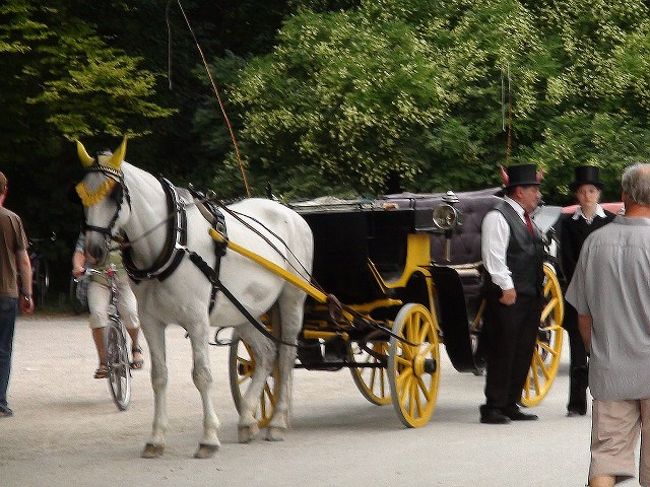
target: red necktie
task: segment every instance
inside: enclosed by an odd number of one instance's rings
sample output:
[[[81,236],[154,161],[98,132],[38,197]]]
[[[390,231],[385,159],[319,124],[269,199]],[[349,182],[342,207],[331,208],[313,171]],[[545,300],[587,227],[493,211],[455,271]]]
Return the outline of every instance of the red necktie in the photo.
[[[524,212],[524,217],[527,228],[531,236],[534,236],[534,231],[532,222],[530,216],[528,212]]]

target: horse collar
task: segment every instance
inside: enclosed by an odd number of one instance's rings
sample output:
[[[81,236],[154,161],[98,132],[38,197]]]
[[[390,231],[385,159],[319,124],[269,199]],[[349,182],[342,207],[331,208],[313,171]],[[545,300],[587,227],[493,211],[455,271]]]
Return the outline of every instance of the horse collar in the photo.
[[[180,200],[176,189],[170,181],[160,176],[159,181],[165,193],[169,212],[169,222],[167,226],[167,237],[162,251],[152,266],[146,269],[138,269],[133,262],[132,249],[129,245],[123,252],[123,262],[128,274],[133,281],[138,282],[142,280],[153,279],[164,280],[172,274],[180,264],[185,254],[184,249],[187,243],[187,217],[184,204]]]

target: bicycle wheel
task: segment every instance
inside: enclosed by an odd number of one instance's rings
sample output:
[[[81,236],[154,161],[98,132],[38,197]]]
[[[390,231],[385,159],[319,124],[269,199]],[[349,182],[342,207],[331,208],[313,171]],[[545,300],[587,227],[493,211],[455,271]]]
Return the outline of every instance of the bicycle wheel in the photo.
[[[131,384],[130,361],[126,338],[124,328],[120,320],[111,317],[111,323],[108,328],[107,345],[107,364],[109,371],[108,376],[109,388],[114,401],[119,410],[126,410],[129,404],[131,395]]]
[[[69,299],[72,309],[75,314],[80,314],[89,310],[87,308],[87,303],[80,301],[78,291],[78,286],[83,285],[73,277],[70,280]]]
[[[36,262],[35,268],[33,272],[33,284],[35,292],[36,304],[42,307],[45,303],[49,287],[50,278],[49,273],[49,266],[47,261],[40,257]]]

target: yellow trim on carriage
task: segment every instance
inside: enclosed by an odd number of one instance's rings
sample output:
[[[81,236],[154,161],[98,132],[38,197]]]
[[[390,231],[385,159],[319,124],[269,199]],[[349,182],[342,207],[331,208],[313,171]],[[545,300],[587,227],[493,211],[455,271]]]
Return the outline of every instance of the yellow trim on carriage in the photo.
[[[373,262],[369,260],[368,265],[369,269],[384,293],[389,289],[406,287],[409,280],[416,271],[423,270],[426,266],[430,265],[431,260],[430,253],[430,244],[429,235],[425,233],[418,233],[416,234],[408,234],[407,239],[407,259],[404,268],[400,277],[394,280],[388,281],[384,280],[379,271]]]
[[[332,332],[315,330],[303,329],[303,335],[305,339],[322,339],[326,340],[338,337],[340,337],[347,342],[349,339],[349,334],[346,332]]]
[[[350,308],[360,313],[364,314],[368,314],[373,311],[379,308],[382,308],[398,306],[403,304],[403,301],[399,299],[389,298],[379,299],[368,303],[358,304],[349,305]]]

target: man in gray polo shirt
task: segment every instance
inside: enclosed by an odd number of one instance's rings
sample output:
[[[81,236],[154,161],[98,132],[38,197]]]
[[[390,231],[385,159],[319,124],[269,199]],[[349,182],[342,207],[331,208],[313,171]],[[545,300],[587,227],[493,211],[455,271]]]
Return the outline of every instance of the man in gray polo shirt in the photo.
[[[591,351],[589,367],[589,386],[593,397],[591,455],[588,484],[593,487],[611,486],[636,474],[634,452],[640,433],[642,437],[639,476],[641,485],[650,487],[650,319],[649,315],[650,305],[650,164],[636,164],[625,169],[622,179],[622,197],[626,210],[625,216],[617,216],[612,223],[592,233],[584,243],[566,298],[578,310],[578,325],[587,350]]]

